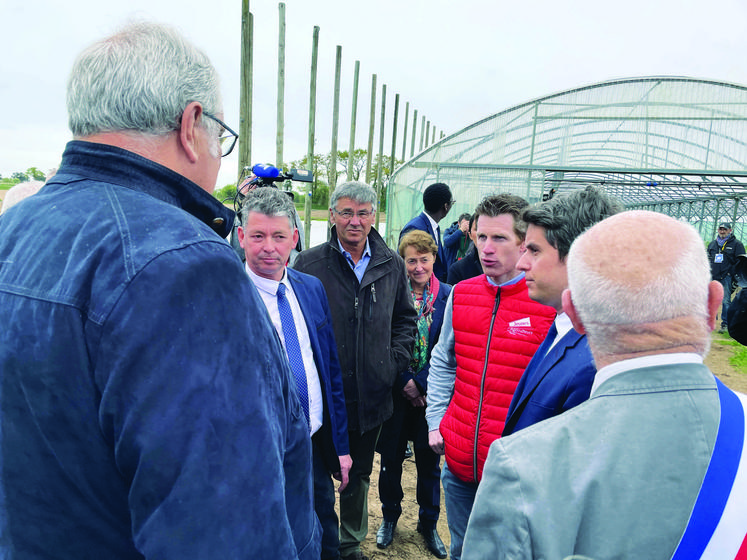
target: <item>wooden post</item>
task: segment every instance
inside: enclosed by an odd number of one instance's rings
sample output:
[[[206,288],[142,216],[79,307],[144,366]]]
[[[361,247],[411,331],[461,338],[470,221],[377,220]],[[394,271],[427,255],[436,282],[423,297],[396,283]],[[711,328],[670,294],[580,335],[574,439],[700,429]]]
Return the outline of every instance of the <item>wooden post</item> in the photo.
[[[425,143],[425,148],[429,147],[430,131],[430,122],[429,119],[426,123]]]
[[[372,177],[371,174],[371,169],[373,145],[373,141],[375,121],[376,88],[377,75],[373,73],[372,81],[370,109],[369,132],[367,150],[366,177],[366,183],[370,185]]]
[[[416,140],[417,125],[417,121],[418,113],[417,109],[414,109],[413,117],[413,121],[412,136],[411,145],[410,158],[414,157],[414,152]]]
[[[253,44],[253,17],[249,10],[249,0],[242,0],[241,40],[240,98],[239,123],[239,150],[237,182],[245,166],[251,166],[252,98],[252,88],[253,64],[252,60]]]
[[[347,181],[352,181],[354,178],[353,174],[354,154],[357,108],[358,88],[359,76],[360,62],[356,61],[355,63],[353,89],[351,122],[349,144],[349,150],[347,174]]]
[[[424,148],[424,134],[425,128],[426,118],[423,114],[421,122],[420,141],[419,150],[422,152]]]
[[[378,211],[382,187],[383,163],[383,158],[385,123],[386,90],[386,84],[382,84],[381,112],[380,123],[378,158],[376,177],[376,192],[377,196],[375,226],[378,231],[379,224],[380,212]]]
[[[391,200],[390,192],[391,188],[391,178],[394,172],[396,161],[396,146],[397,134],[398,118],[399,98],[399,94],[395,94],[395,99],[394,112],[392,130],[392,140],[390,166],[389,179],[387,190],[387,194],[386,198],[387,202],[387,216],[389,216],[389,203]]]
[[[276,159],[275,163],[278,168],[283,169],[284,163],[283,159],[284,133],[284,98],[285,76],[285,33],[286,29],[285,10],[285,3],[280,2],[278,6],[279,10],[278,49],[278,65],[277,88],[277,115],[276,138]]]
[[[409,102],[407,102],[406,105],[405,115],[403,120],[404,124],[403,136],[402,153],[402,160],[405,161],[406,159],[407,134],[408,130],[409,106]]]
[[[308,148],[307,151],[307,160],[316,181],[316,171],[314,165],[315,120],[316,100],[316,90],[317,68],[319,33],[320,28],[314,25],[313,34],[310,87],[309,116]],[[305,198],[304,227],[305,246],[307,249],[310,245],[311,221],[312,197],[312,185],[315,183],[310,183],[309,189]]]
[[[340,88],[341,70],[342,48],[339,44],[336,48],[336,58],[333,107],[332,134],[332,141],[330,158],[329,185],[329,195],[330,197],[336,187],[337,177],[337,163],[338,141],[339,111]],[[330,201],[328,196],[327,202]]]

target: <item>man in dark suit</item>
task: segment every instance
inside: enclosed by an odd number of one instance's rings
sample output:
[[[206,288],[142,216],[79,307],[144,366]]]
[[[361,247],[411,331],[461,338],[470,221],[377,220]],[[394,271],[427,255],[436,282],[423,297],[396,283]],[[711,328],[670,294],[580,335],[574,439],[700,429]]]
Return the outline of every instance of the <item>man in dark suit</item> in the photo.
[[[450,189],[445,183],[435,183],[428,186],[423,193],[423,199],[424,211],[406,224],[400,233],[400,241],[404,234],[411,230],[415,229],[427,232],[432,236],[438,247],[438,252],[433,271],[440,282],[447,282],[448,263],[438,223],[447,215],[454,203]]]
[[[562,293],[568,286],[566,258],[574,239],[594,224],[622,210],[620,203],[597,187],[587,187],[528,208],[521,217],[527,224],[524,253],[515,267],[524,272],[530,298],[556,309],[558,314],[542,345],[537,350],[522,376],[512,399],[502,435],[505,436],[563,412],[588,399],[596,371],[595,365],[585,336],[575,331],[562,307]]]
[[[294,224],[294,205],[287,194],[271,187],[261,187],[250,192],[243,204],[240,214],[242,224],[238,229],[238,239],[245,253],[247,273],[256,286],[287,353],[312,439],[314,491],[314,507],[323,529],[321,559],[339,558],[338,520],[334,508],[335,503],[334,488],[330,474],[341,481],[338,491],[344,490],[348,482],[348,474],[352,464],[347,433],[347,416],[342,379],[327,296],[322,283],[316,278],[286,267],[291,251],[296,245],[299,233]]]
[[[447,283],[453,286],[463,280],[477,276],[483,273],[482,265],[481,265],[478,252],[474,244],[475,230],[475,218],[473,214],[469,221],[469,225],[468,234],[472,242],[464,257],[457,261],[450,264],[448,268]]]

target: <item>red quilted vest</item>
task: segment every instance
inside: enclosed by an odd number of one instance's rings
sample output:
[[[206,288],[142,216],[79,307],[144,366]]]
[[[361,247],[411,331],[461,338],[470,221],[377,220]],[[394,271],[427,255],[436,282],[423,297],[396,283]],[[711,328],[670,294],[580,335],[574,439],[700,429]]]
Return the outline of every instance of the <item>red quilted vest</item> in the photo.
[[[453,289],[453,325],[457,366],[454,394],[440,426],[445,443],[445,456],[450,471],[465,482],[479,482],[490,444],[501,436],[510,403],[519,380],[534,353],[545,337],[556,315],[555,309],[530,300],[523,278],[515,284],[499,288],[489,283],[485,275],[459,282]]]

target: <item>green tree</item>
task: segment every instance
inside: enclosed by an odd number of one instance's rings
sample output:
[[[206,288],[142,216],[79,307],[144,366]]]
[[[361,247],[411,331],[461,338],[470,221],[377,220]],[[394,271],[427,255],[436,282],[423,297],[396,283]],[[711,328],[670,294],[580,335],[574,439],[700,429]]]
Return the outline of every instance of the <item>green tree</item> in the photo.
[[[386,208],[387,194],[389,181],[393,172],[392,162],[392,158],[388,156],[381,157],[382,165],[381,187],[377,189],[377,181],[375,177],[372,183],[372,186],[379,191],[379,207],[380,211],[384,211]],[[372,169],[377,170],[380,157],[378,154],[372,164]],[[404,161],[395,159],[395,167],[402,164]]]
[[[31,178],[38,181],[42,181],[46,179],[46,174],[41,171],[36,167],[31,167],[26,170],[26,175]]]
[[[309,165],[308,160],[308,155],[298,160],[291,161],[288,165],[289,168],[303,169],[312,171],[313,176],[313,182],[311,183],[312,201],[313,204],[326,204],[329,191],[329,184],[330,158],[329,154],[314,154],[313,159],[313,165]],[[304,193],[306,189],[304,186]]]
[[[366,168],[367,150],[363,149],[356,149],[353,153],[353,163],[351,180],[359,181],[361,173]],[[348,180],[348,167],[349,151],[338,151],[338,165],[339,169],[338,176],[338,184]]]
[[[233,201],[234,197],[236,194],[236,184],[228,184],[221,188],[213,190],[213,196],[222,202],[226,202]]]
[[[20,172],[14,172],[11,176],[11,178],[17,180],[17,182],[25,182],[29,180],[29,176],[26,173],[18,171]]]
[[[329,178],[331,174],[331,152],[326,154],[315,154],[312,171],[314,175],[314,181],[312,185],[312,203],[317,204],[323,204],[328,200],[329,186]],[[380,196],[380,209],[385,208],[388,183],[393,171],[391,157],[382,156],[382,186],[379,190]],[[355,149],[353,155],[353,163],[351,180],[360,181],[362,172],[366,169],[367,149]],[[337,151],[337,181],[338,185],[348,180],[348,151]],[[298,168],[309,169],[306,156],[301,159],[291,162],[288,166]],[[378,167],[379,156],[377,155],[372,165],[374,172]],[[395,166],[403,164],[402,160],[395,159]],[[372,187],[376,188],[376,178],[372,182]]]

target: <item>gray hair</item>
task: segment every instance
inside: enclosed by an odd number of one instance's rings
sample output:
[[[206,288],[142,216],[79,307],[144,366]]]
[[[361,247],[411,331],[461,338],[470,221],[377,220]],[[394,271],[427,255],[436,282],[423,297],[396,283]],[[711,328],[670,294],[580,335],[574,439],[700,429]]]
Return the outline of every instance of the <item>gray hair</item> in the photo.
[[[70,128],[75,138],[90,136],[97,133],[129,131],[156,136],[163,136],[178,128],[182,113],[188,104],[194,101],[201,103],[205,111],[218,116],[222,111],[218,74],[206,55],[169,27],[152,23],[136,23],[126,27],[119,32],[90,46],[79,55],[70,74],[67,90],[67,105]],[[217,133],[219,125],[210,119],[203,119],[203,126]]]
[[[623,204],[617,199],[609,195],[599,187],[587,186],[530,207],[523,212],[522,218],[525,223],[541,227],[545,230],[544,235],[548,243],[558,251],[559,259],[563,260],[567,255],[574,240],[587,229],[596,223],[623,210]]]
[[[593,269],[587,261],[592,254],[609,249],[597,246],[583,235],[572,245],[568,257],[568,280],[574,306],[591,339],[600,349],[614,348],[621,328],[647,324],[660,322],[687,316],[702,318],[707,317],[707,302],[711,277],[709,263],[702,240],[696,230],[688,224],[672,220],[673,224],[668,234],[677,237],[677,253],[668,256],[673,260],[671,266],[660,266],[642,278],[634,272],[618,274]],[[643,255],[636,253],[634,245],[641,241],[633,239],[619,245],[616,249],[620,255],[609,255],[608,259],[639,259],[634,268],[653,269],[655,265],[650,262],[650,251]],[[647,212],[626,212],[613,218],[632,220]]]
[[[351,181],[340,184],[334,191],[330,199],[329,208],[334,210],[339,199],[344,198],[348,198],[359,204],[370,203],[375,212],[377,199],[375,190],[366,183],[357,181]]]
[[[273,187],[258,187],[250,191],[246,196],[239,212],[240,219],[242,226],[245,226],[250,212],[255,212],[272,217],[287,217],[292,231],[295,227],[295,207],[291,198],[288,194]]]

